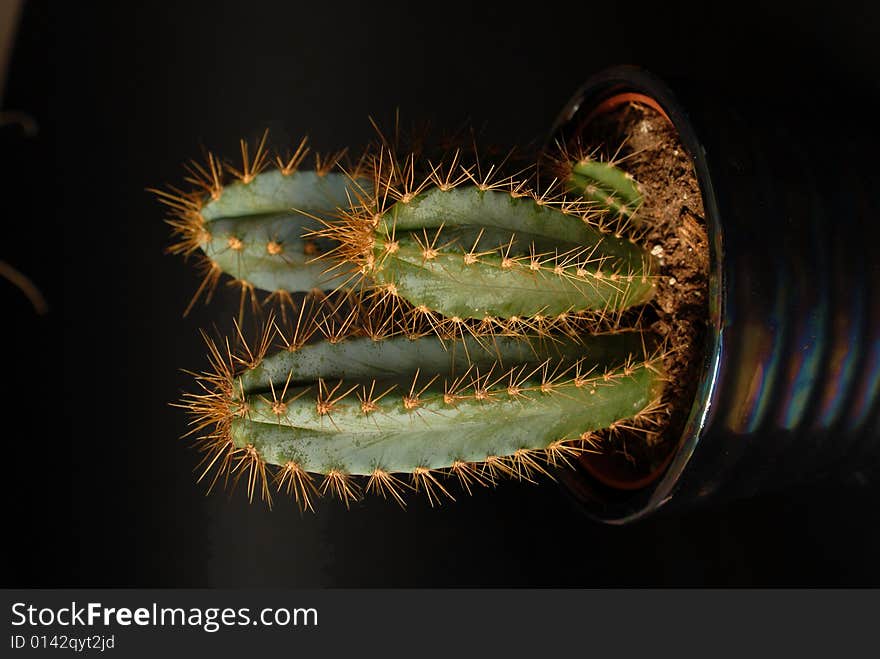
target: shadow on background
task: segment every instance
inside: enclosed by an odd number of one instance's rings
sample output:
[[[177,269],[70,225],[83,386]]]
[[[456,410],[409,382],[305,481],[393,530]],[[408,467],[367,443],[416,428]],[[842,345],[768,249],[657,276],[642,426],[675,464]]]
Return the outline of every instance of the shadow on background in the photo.
[[[178,439],[185,429],[185,415],[169,406],[191,382],[179,369],[205,367],[205,351],[197,331],[231,315],[238,302],[230,292],[180,317],[198,282],[189,265],[162,253],[169,240],[162,209],[144,188],[182,180],[181,163],[208,148],[233,157],[239,137],[252,137],[268,126],[277,145],[307,133],[318,150],[362,145],[373,136],[367,116],[387,122],[399,106],[404,118],[451,128],[470,118],[502,147],[540,140],[574,89],[591,73],[614,63],[639,63],[661,75],[688,78],[754,94],[814,93],[857,107],[860,99],[878,97],[878,9],[825,13],[735,7],[696,12],[593,6],[579,15],[569,4],[510,14],[503,3],[488,7],[356,3],[192,3],[155,9],[124,2],[84,8],[77,3],[27,2],[13,56],[5,104],[35,116],[41,132],[28,138],[12,127],[2,128],[4,235],[0,254],[32,277],[48,298],[52,312],[39,318],[15,289],[0,280],[5,346],[2,392],[6,422],[6,586],[81,586],[816,585],[880,583],[879,486],[854,482],[802,486],[756,499],[619,529],[592,525],[556,486],[507,483],[435,509],[413,497],[406,512],[371,496],[348,512],[335,501],[322,501],[317,515],[302,515],[285,499],[271,513],[261,505],[248,505],[242,492],[204,496],[192,473],[197,457]]]

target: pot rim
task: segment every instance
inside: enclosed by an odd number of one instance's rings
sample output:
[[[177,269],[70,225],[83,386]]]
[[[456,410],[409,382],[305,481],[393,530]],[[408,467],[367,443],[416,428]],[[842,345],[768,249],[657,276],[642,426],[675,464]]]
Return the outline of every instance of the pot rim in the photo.
[[[612,489],[584,469],[566,471],[560,476],[567,488],[582,504],[587,515],[606,524],[622,525],[647,516],[665,505],[672,497],[707,425],[718,383],[723,343],[724,291],[726,287],[722,267],[724,255],[721,222],[716,198],[704,149],[689,118],[672,91],[662,80],[642,67],[623,65],[608,68],[589,78],[571,97],[553,123],[548,141],[550,145],[575,122],[580,123],[601,110],[603,104],[617,97],[640,96],[665,115],[675,127],[682,144],[692,159],[703,202],[709,243],[709,311],[702,366],[693,403],[678,443],[660,469],[663,473],[640,489]]]

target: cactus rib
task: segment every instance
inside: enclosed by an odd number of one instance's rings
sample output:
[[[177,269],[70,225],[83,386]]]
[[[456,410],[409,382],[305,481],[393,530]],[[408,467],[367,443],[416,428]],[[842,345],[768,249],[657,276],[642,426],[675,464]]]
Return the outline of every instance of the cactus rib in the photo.
[[[383,285],[415,306],[425,306],[449,317],[471,318],[551,315],[625,308],[648,301],[653,293],[654,282],[646,276],[644,267],[604,272],[598,266],[605,257],[594,258],[592,250],[578,250],[551,258],[538,255],[512,258],[505,253],[441,252],[426,261],[423,247],[414,237],[397,235],[392,252],[387,241],[377,238],[374,244],[377,264],[372,273],[377,285]]]
[[[332,288],[332,273],[327,272],[327,263],[314,260],[319,253],[332,248],[328,243],[308,239],[303,236],[315,228],[315,220],[305,215],[294,213],[221,218],[211,221],[206,228],[207,239],[202,246],[205,255],[225,273],[237,280],[246,281],[257,288],[268,291],[306,291]]]
[[[209,199],[201,209],[202,218],[209,223],[219,219],[281,214],[302,211],[315,214],[334,210],[337,206],[347,206],[355,193],[352,179],[346,174],[335,172],[324,173],[311,170],[298,170],[287,173],[277,168],[259,173],[246,183],[241,179],[223,187],[216,199]]]
[[[308,344],[294,350],[284,350],[262,360],[239,374],[232,395],[240,391],[249,394],[308,384],[323,380],[345,379],[357,382],[370,380],[409,381],[417,370],[444,377],[464,373],[471,367],[485,372],[495,365],[535,364],[550,359],[563,359],[569,362],[588,359],[591,364],[604,367],[613,366],[630,356],[644,354],[644,336],[636,331],[588,335],[580,337],[558,337],[554,340],[534,336],[531,341],[518,337],[467,337],[446,341],[430,335],[416,340],[400,335],[378,341],[369,337],[355,337],[335,342],[323,341]]]

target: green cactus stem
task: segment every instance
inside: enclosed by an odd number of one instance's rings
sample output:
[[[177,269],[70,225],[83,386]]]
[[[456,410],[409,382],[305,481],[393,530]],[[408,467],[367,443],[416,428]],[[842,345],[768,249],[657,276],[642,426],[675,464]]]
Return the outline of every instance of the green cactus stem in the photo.
[[[310,496],[316,493],[311,474],[323,477],[321,491],[332,491],[348,503],[356,494],[349,476],[369,476],[368,485],[401,501],[398,474],[410,474],[415,489],[424,489],[433,503],[441,492],[448,493],[437,477],[442,474],[456,475],[467,490],[474,483],[490,484],[503,475],[525,478],[587,450],[594,450],[595,431],[634,426],[653,412],[662,391],[663,377],[658,361],[645,358],[643,336],[637,331],[612,334],[556,338],[471,337],[452,344],[429,335],[415,340],[399,335],[381,341],[363,337],[313,343],[266,358],[257,358],[242,372],[233,375],[225,366],[202,380],[216,387],[213,393],[192,395],[186,405],[194,415],[197,430],[217,425],[207,436],[209,468],[217,463],[236,479],[246,472],[250,496],[260,482],[264,498],[268,498],[267,465],[277,467],[276,482],[294,493],[302,506],[311,507]]]
[[[653,294],[652,259],[640,246],[591,225],[585,217],[510,191],[481,189],[477,186],[463,186],[450,189],[434,188],[391,206],[376,223],[371,217],[360,219],[367,231],[358,231],[357,220],[321,233],[347,243],[345,253],[361,263],[361,270],[375,285],[401,297],[414,307],[425,307],[446,316],[463,318],[516,317],[599,311],[619,311],[648,301]]]
[[[223,187],[216,199],[210,199],[201,209],[202,218],[209,223],[222,218],[234,218],[284,214],[299,211],[314,214],[331,211],[340,206],[347,207],[357,191],[352,188],[352,180],[344,173],[297,170],[286,173],[278,168],[258,173],[246,183],[242,180],[237,180]]]
[[[204,279],[187,311],[203,292],[208,299],[224,272],[242,287],[242,303],[248,291],[256,305],[255,289],[265,290],[284,303],[291,300],[290,292],[334,289],[331,264],[313,262],[320,253],[333,247],[326,241],[309,239],[306,235],[315,230],[336,213],[337,208],[346,208],[367,192],[368,186],[355,170],[351,175],[334,170],[343,152],[327,157],[315,156],[315,170],[299,170],[308,150],[304,139],[290,158],[275,157],[277,169],[265,170],[269,160],[265,133],[255,152],[251,153],[245,141],[241,141],[242,157],[240,168],[235,168],[208,154],[205,164],[191,162],[186,181],[196,186],[190,191],[152,189],[172,213],[168,221],[178,239],[167,251],[185,256],[200,254]],[[236,178],[230,182],[224,182],[226,170]]]
[[[341,173],[320,173],[313,171],[297,171],[287,174],[278,169],[257,174],[250,182],[237,181],[225,187],[217,199],[209,201],[200,212],[205,221],[203,251],[224,273],[264,290],[293,292],[332,288],[334,265],[331,261],[316,261],[317,256],[333,248],[329,241],[305,237],[331,218],[337,207],[347,207],[359,191],[352,179]]]
[[[411,388],[396,388],[377,400],[369,398],[370,390],[377,396],[385,392],[381,382],[351,389],[346,382],[320,382],[308,388],[289,388],[285,397],[274,400],[264,396],[248,397],[244,412],[231,422],[231,439],[239,450],[252,446],[265,462],[282,466],[295,462],[303,471],[326,474],[334,469],[349,475],[371,475],[376,469],[394,473],[412,473],[419,469],[439,470],[452,468],[455,462],[484,463],[491,457],[510,460],[519,451],[536,452],[548,449],[554,442],[579,441],[585,434],[603,429],[634,417],[647,408],[660,392],[657,372],[643,366],[622,367],[593,377],[560,379],[542,378],[540,372],[531,378],[517,379],[516,368],[493,387],[489,377],[450,391],[448,380],[439,384],[429,373],[414,380]]]

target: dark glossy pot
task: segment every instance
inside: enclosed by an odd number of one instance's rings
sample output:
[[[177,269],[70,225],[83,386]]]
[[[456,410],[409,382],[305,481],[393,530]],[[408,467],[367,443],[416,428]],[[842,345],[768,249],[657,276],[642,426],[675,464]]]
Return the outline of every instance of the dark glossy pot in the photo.
[[[564,109],[554,127],[552,139],[568,138],[590,112],[619,94],[639,94],[653,100],[673,122],[694,161],[704,203],[711,250],[709,330],[698,391],[684,433],[666,468],[651,483],[627,491],[603,485],[583,467],[561,475],[564,484],[590,515],[608,523],[624,524],[654,512],[713,500],[739,498],[831,472],[856,472],[871,464],[880,449],[880,238],[880,216],[877,199],[879,179],[875,145],[846,136],[845,111],[834,122],[814,108],[783,99],[777,105],[767,99],[727,99],[704,87],[672,89],[650,73],[634,67],[613,67],[589,79]]]

